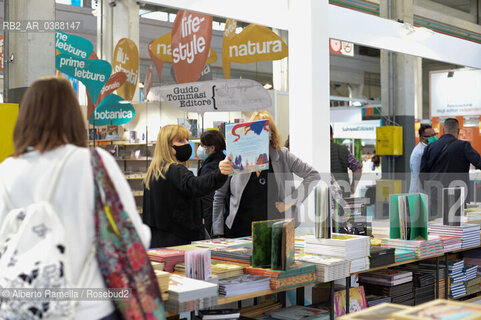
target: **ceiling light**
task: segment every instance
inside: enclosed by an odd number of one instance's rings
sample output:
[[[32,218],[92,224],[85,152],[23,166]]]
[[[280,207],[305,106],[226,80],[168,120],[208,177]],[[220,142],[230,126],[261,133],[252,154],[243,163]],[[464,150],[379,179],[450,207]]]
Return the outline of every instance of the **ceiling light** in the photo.
[[[264,86],[265,89],[267,90],[272,89],[272,85],[270,83],[266,83]]]
[[[352,104],[353,106],[358,107],[362,106],[362,103],[359,101],[354,101]]]

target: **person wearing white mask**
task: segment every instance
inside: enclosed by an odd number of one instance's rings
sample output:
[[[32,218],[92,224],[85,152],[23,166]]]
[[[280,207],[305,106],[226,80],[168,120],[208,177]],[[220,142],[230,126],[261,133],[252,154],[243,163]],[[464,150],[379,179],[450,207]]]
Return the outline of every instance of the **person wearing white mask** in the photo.
[[[198,172],[198,176],[208,175],[215,171],[219,164],[219,162],[225,159],[224,151],[226,148],[225,140],[222,134],[216,130],[208,130],[201,135],[200,140],[201,143],[197,150],[197,155],[203,162],[201,167]],[[212,217],[213,215],[212,208],[214,192],[210,194],[202,197],[202,208],[205,227],[210,236],[212,234]]]

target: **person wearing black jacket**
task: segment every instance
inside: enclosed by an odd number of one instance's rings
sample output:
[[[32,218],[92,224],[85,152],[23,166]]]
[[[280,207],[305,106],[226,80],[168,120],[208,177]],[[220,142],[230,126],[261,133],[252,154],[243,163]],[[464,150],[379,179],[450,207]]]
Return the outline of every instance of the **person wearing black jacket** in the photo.
[[[218,130],[208,130],[201,135],[200,140],[201,143],[197,150],[197,155],[203,162],[201,167],[198,172],[199,177],[211,174],[216,171],[221,161],[225,159],[225,156],[223,152],[226,148],[224,137]],[[211,237],[212,235],[212,218],[213,214],[212,207],[214,195],[214,192],[202,197],[202,208],[205,228]]]
[[[210,194],[223,185],[227,179],[227,176],[233,172],[232,163],[228,160],[220,161],[217,169],[208,174],[201,177],[195,177],[185,164],[192,154],[192,148],[188,142],[189,133],[186,128],[176,125],[167,125],[160,130],[152,161],[149,167],[145,180],[143,203],[143,222],[150,227],[152,235],[151,248],[189,244],[193,241],[204,239],[204,227],[202,222],[201,197]]]

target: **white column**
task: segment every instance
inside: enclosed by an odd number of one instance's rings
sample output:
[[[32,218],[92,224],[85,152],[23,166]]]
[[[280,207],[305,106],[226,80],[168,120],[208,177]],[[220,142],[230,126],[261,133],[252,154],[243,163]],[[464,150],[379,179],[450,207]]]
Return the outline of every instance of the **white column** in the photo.
[[[325,173],[330,172],[330,136],[329,73],[328,0],[290,0],[289,51],[289,102],[290,124],[290,139],[291,151],[303,160],[311,164],[320,172]]]
[[[9,47],[9,56],[13,55],[14,59],[9,65],[9,71],[8,80],[10,89],[20,88],[24,88],[29,86],[40,77],[45,76],[55,75],[55,32],[40,33],[31,31],[33,32],[9,32],[9,43],[5,45]],[[8,21],[27,21],[44,20],[55,21],[55,0],[35,1],[23,0],[8,1],[9,9]]]
[[[329,124],[330,120],[329,91],[329,71],[328,0],[291,0],[289,16],[290,20],[289,33],[289,81],[290,151],[303,160],[310,164],[320,172],[324,173],[323,179],[327,177],[326,173],[330,172],[330,133]],[[306,200],[301,211],[300,226],[296,229],[296,233],[314,232],[314,198],[312,192],[310,197]]]

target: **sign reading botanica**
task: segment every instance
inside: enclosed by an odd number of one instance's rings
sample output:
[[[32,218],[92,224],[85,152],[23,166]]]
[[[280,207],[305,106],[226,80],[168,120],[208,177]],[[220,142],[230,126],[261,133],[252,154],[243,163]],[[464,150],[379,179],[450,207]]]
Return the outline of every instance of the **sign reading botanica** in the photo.
[[[172,28],[172,38],[171,42],[172,58],[176,79],[178,83],[185,83],[197,81],[206,63],[208,55],[210,50],[212,34],[212,16],[191,12],[183,10],[179,10]]]
[[[135,114],[135,109],[129,102],[124,100],[124,98],[114,94],[110,94],[103,100],[95,110],[93,115],[90,118],[88,123],[93,124],[95,119],[95,125],[99,126],[104,125],[119,125],[124,124],[130,121],[134,118]]]
[[[270,108],[272,104],[270,96],[260,83],[252,80],[242,79],[227,79],[221,80],[206,81],[191,83],[157,87],[152,88],[148,99],[153,101],[162,99],[171,105],[181,109],[187,112],[198,112],[200,113],[218,111],[241,111],[265,109]]]

